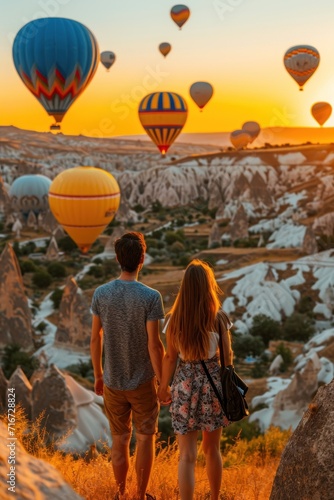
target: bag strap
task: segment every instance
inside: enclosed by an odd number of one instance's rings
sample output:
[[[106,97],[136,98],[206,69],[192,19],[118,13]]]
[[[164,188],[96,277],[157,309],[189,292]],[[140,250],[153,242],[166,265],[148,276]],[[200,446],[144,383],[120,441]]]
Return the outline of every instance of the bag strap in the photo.
[[[216,386],[214,383],[212,378],[204,361],[202,360],[201,359],[201,363],[209,381],[220,403],[223,408],[223,401],[221,395],[220,395]]]

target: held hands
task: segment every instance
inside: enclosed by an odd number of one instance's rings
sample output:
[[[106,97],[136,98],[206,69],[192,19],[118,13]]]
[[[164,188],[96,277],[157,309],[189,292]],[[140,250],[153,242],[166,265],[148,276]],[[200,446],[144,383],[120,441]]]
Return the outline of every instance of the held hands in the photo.
[[[95,378],[94,389],[96,394],[99,395],[103,395],[103,376],[99,377],[97,377]]]
[[[160,404],[164,406],[170,404],[172,400],[171,399],[170,387],[169,386],[165,389],[163,389],[160,385],[158,388],[157,394]]]

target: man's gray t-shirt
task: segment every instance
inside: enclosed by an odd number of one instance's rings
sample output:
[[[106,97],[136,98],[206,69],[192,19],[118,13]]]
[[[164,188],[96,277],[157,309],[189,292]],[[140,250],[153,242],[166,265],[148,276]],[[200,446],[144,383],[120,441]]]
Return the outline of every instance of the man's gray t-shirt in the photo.
[[[146,326],[146,321],[153,321],[163,319],[164,313],[161,293],[137,281],[129,281],[116,279],[97,288],[93,294],[91,309],[92,313],[100,317],[103,330],[105,360],[104,365],[104,383],[108,388],[120,390],[134,390],[141,384],[155,377],[148,350],[148,340]]]

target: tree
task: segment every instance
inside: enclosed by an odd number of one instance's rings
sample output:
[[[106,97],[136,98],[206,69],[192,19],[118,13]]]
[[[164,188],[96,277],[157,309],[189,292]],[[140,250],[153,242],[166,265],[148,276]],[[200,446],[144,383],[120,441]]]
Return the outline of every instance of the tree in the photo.
[[[52,293],[50,297],[54,305],[55,310],[56,309],[59,309],[60,304],[63,294],[63,290],[59,288],[56,288]]]
[[[37,270],[33,275],[32,279],[33,283],[36,287],[44,289],[48,287],[52,282],[52,277],[47,271],[43,270]]]
[[[304,314],[298,313],[294,313],[287,318],[283,326],[283,338],[286,340],[290,340],[303,342],[307,342],[310,338],[315,333],[314,320],[308,316]]]
[[[254,316],[252,326],[250,329],[249,333],[254,336],[258,336],[261,337],[266,347],[269,345],[269,340],[281,339],[281,328],[280,323],[267,316],[263,314],[261,314]]]
[[[30,378],[33,372],[38,368],[40,363],[38,359],[33,357],[29,354],[21,350],[21,346],[17,344],[8,344],[4,349],[4,353],[2,358],[2,362],[3,372],[8,380],[19,365],[21,367],[27,377]]]
[[[57,278],[61,278],[66,277],[67,273],[66,267],[62,264],[58,262],[53,262],[48,265],[47,270],[52,277]]]
[[[249,334],[236,334],[233,338],[233,351],[236,357],[243,359],[247,357],[248,355],[259,356],[261,355],[265,348],[264,343],[260,336],[253,336]]]
[[[280,369],[281,372],[285,372],[290,365],[292,364],[293,360],[293,356],[292,352],[289,348],[285,346],[283,342],[281,342],[277,347],[275,353],[276,356],[280,354],[281,355],[283,359],[283,363],[281,364]]]

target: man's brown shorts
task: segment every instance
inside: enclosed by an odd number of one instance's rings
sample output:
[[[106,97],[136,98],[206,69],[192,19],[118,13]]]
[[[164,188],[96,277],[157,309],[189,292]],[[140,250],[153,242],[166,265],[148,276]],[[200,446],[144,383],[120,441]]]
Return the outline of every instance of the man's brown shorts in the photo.
[[[159,406],[157,396],[156,379],[154,378],[149,381],[142,384],[133,390],[117,390],[111,389],[104,385],[104,404],[106,415],[109,421],[111,433],[115,435],[120,435],[132,432],[131,415],[137,433],[149,435],[157,433],[157,422],[159,410]]]

